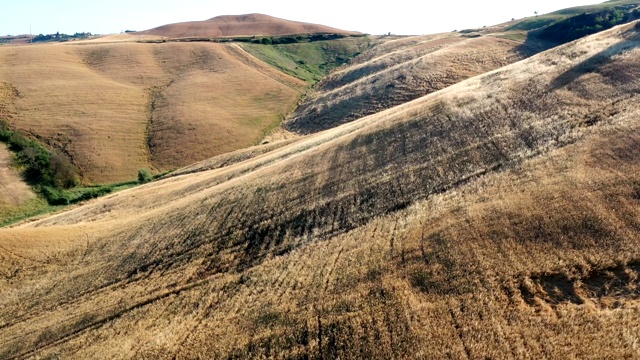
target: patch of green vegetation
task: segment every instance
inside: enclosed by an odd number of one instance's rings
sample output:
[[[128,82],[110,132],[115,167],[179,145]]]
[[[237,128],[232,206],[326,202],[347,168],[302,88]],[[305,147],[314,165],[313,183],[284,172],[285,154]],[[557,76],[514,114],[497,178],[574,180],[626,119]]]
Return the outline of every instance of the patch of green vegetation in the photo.
[[[625,23],[629,17],[628,13],[622,10],[616,9],[611,9],[589,14],[585,13],[580,15],[574,16],[561,21],[540,30],[536,36],[542,39],[559,43],[566,43],[580,38],[589,35],[611,28],[617,25]]]
[[[76,169],[67,157],[47,148],[35,140],[25,136],[18,132],[11,129],[5,121],[0,120],[0,141],[6,143],[11,151],[15,153],[15,162],[23,177],[46,202],[46,206],[39,202],[27,204],[25,208],[19,207],[5,216],[0,213],[0,223],[12,219],[31,216],[30,214],[52,211],[57,206],[63,206],[98,197],[139,184],[138,180],[117,183],[86,186],[80,186],[80,178]],[[145,178],[146,182],[157,178],[148,173]]]
[[[525,42],[527,39],[527,33],[522,31],[515,31],[511,32],[508,32],[497,35],[497,37],[516,41],[521,42]]]
[[[278,43],[274,45],[273,41],[284,41],[283,38],[271,38],[263,44],[261,39],[260,44],[252,43],[241,44],[244,50],[265,62],[288,74],[303,80],[313,85],[324,77],[332,70],[346,63],[351,59],[372,46],[371,38],[363,36],[364,37],[350,37],[333,40],[322,40],[306,42],[288,43]],[[272,44],[267,44],[270,40]]]
[[[109,184],[86,186],[79,186],[69,189],[42,188],[38,191],[41,196],[32,199],[18,206],[6,207],[0,208],[0,227],[4,227],[33,217],[50,213],[63,209],[69,205],[119,191],[134,187],[138,185],[138,181],[124,182]],[[153,179],[158,178],[155,175]]]
[[[52,212],[62,208],[61,206],[51,206],[43,197],[36,197],[30,200],[29,200],[18,206],[14,206],[0,207],[0,227],[4,227],[21,221],[32,217]]]
[[[143,184],[149,182],[153,180],[153,176],[149,170],[147,169],[139,169],[138,174],[138,183]]]
[[[55,34],[46,34],[48,35],[40,34],[35,36],[32,40],[34,42],[49,42],[53,41],[58,42],[62,42],[77,39],[85,39],[91,36],[93,34],[84,32],[80,33],[76,32],[76,33],[72,35],[66,34],[61,34],[58,32]]]
[[[507,29],[508,30],[521,30],[528,31],[533,30],[547,26],[565,18],[561,16],[547,15],[543,16],[534,17],[525,19]]]
[[[129,181],[110,184],[104,184],[85,186],[78,186],[68,189],[60,189],[44,186],[39,189],[41,194],[46,198],[50,205],[67,205],[103,196],[111,193],[138,185],[139,181]]]
[[[560,22],[568,18],[583,14],[590,14],[605,11],[619,10],[625,12],[629,12],[639,6],[638,0],[612,0],[600,4],[581,6],[563,9],[547,14],[526,18],[506,30],[521,30],[530,31],[543,28]]]
[[[27,182],[33,185],[62,189],[77,186],[79,183],[79,177],[75,168],[65,156],[49,150],[35,140],[29,138],[16,131],[11,130],[5,121],[0,121],[0,140],[8,145],[9,149],[16,154],[16,160],[19,167],[22,171]]]

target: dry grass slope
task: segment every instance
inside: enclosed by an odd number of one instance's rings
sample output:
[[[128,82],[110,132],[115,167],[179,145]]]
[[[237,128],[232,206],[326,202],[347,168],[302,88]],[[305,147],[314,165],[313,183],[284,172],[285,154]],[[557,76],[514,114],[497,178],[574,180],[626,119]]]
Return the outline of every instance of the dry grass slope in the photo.
[[[286,128],[297,133],[310,133],[330,128],[395,106],[445,88],[466,79],[515,62],[533,54],[535,50],[520,42],[491,36],[472,38],[454,33],[397,39],[386,42],[367,52],[352,61],[350,65],[330,75],[319,84],[314,93],[305,100],[287,120]]]
[[[70,156],[88,181],[109,182],[134,178],[139,168],[171,169],[255,144],[264,136],[264,131],[279,123],[293,108],[306,86],[304,82],[279,72],[249,55],[234,44],[189,43],[144,44],[125,43],[119,44],[66,45],[43,45],[28,47],[0,47],[0,80],[16,90],[16,96],[2,101],[11,103],[11,124],[23,132],[29,133]]]
[[[640,112],[637,106],[640,93],[640,35],[631,25],[608,31],[472,79],[398,107],[248,157],[247,161],[176,177],[109,196],[77,209],[0,232],[0,358],[290,358],[631,358],[640,356],[636,344],[640,333],[638,287],[640,248]]]

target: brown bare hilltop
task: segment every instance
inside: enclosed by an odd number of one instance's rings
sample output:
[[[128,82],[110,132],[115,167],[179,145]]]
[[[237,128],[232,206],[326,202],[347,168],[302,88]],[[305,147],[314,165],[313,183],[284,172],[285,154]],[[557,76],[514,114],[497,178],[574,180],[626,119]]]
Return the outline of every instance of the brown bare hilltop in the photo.
[[[177,23],[165,25],[148,30],[134,33],[134,35],[152,35],[173,38],[204,37],[225,37],[248,36],[277,36],[299,34],[329,33],[333,34],[356,35],[360,32],[347,31],[321,25],[292,21],[278,18],[262,14],[247,14],[245,15],[228,15],[215,17],[204,21],[198,21]]]

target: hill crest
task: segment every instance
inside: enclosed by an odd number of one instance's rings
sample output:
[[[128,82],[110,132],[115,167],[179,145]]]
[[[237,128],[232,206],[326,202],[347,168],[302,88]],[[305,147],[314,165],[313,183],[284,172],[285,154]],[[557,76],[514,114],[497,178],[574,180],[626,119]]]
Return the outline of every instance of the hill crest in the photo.
[[[347,31],[327,26],[282,19],[262,14],[252,13],[254,14],[234,15],[227,15],[219,16],[203,21],[184,22],[164,25],[151,29],[134,33],[136,35],[153,35],[173,38],[196,37],[223,37],[246,36],[276,36],[300,34],[331,33],[349,35],[357,35],[362,33],[351,31]]]

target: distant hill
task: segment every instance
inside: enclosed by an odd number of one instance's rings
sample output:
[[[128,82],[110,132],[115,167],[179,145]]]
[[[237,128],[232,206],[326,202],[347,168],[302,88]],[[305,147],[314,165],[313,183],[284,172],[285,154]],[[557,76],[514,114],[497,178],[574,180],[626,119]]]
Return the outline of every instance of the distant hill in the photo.
[[[277,36],[297,34],[305,34],[326,33],[350,35],[356,35],[360,34],[359,32],[347,31],[321,25],[286,20],[261,14],[248,14],[244,15],[231,15],[215,17],[209,20],[177,23],[165,25],[148,30],[132,33],[132,35],[152,35],[173,38],[202,37],[224,37],[247,36]]]
[[[221,44],[206,42],[178,43],[93,43],[45,44],[30,46],[4,46],[0,48],[0,87],[4,84],[16,91],[0,92],[0,105],[6,102],[9,113],[0,115],[13,129],[67,155],[78,168],[83,180],[91,184],[132,180],[140,168],[163,171],[184,166],[221,154],[257,144],[294,109],[299,99],[312,82],[368,46],[368,39],[361,37],[276,46],[258,45],[263,52],[276,54],[283,63],[281,71],[253,56],[235,43]]]

